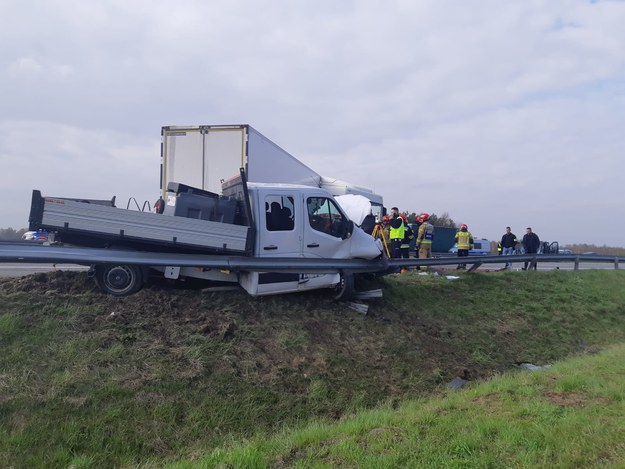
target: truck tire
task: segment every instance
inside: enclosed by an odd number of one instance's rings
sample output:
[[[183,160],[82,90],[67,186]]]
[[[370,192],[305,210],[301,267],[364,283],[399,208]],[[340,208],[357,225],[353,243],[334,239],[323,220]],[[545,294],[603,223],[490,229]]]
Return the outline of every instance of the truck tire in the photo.
[[[340,281],[335,285],[334,290],[334,299],[338,301],[346,301],[352,298],[355,292],[354,285],[354,274],[346,272],[341,272],[340,277]]]
[[[100,264],[95,266],[95,279],[97,286],[104,292],[116,296],[125,296],[136,292],[141,289],[143,282],[143,275],[142,270],[139,266],[133,265],[110,265]]]

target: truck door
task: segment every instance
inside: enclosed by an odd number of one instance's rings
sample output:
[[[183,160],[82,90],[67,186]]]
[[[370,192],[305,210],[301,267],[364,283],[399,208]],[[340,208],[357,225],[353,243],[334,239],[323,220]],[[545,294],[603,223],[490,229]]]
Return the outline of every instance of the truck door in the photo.
[[[259,198],[259,231],[257,251],[261,257],[302,257],[301,215],[296,204],[296,193],[267,190]]]
[[[255,211],[258,218],[258,231],[256,251],[260,257],[302,257],[302,214],[301,199],[298,198],[298,194],[287,190],[269,189],[259,191],[257,200],[259,205]],[[251,272],[242,279],[241,285],[250,293],[254,295],[262,295],[297,291],[301,282],[301,274],[293,272]]]
[[[348,219],[339,208],[335,201],[331,198],[312,194],[308,194],[304,200],[307,213],[304,222],[304,240],[303,245],[304,257],[335,258],[348,258],[350,254],[350,239],[343,239]]]

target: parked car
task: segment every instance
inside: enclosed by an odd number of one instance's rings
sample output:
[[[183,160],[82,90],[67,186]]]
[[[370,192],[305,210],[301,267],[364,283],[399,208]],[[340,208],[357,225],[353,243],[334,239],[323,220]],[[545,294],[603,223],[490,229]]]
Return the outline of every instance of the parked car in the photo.
[[[48,232],[43,230],[38,230],[40,231],[29,231],[25,232],[22,236],[22,240],[34,241],[45,242],[43,241],[48,241],[49,234]]]
[[[474,247],[469,251],[469,255],[490,255],[490,240],[481,238],[483,239],[474,239]],[[453,244],[455,245],[450,249],[449,248],[449,253],[453,254],[457,254],[458,251],[457,244]]]
[[[33,236],[36,232],[37,231],[26,231],[22,236],[22,240],[32,240]]]

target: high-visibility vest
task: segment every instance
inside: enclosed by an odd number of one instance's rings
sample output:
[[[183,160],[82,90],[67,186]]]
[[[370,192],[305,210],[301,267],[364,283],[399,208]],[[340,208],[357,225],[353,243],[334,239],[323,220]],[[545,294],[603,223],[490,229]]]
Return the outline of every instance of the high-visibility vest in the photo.
[[[396,228],[390,227],[390,239],[398,239],[403,240],[405,233],[405,225],[403,221],[400,217],[401,223],[400,227]]]
[[[458,232],[457,232],[455,237],[457,242],[457,248],[467,250],[471,248],[470,240],[472,237],[471,233],[467,231],[460,231]]]
[[[422,244],[432,244],[433,239],[434,227],[429,223],[423,223],[419,228],[418,241]]]

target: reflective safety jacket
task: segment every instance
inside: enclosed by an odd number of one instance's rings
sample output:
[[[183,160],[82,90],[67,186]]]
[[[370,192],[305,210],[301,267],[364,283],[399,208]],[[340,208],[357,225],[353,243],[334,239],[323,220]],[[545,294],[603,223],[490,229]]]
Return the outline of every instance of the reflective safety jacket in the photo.
[[[417,239],[417,242],[421,244],[431,244],[433,240],[434,230],[434,226],[429,223],[425,222],[419,227]]]
[[[405,232],[404,237],[400,246],[401,249],[407,249],[410,247],[410,243],[413,238],[414,240],[414,233],[410,226],[406,226],[405,228]]]
[[[458,231],[455,236],[455,240],[457,244],[458,249],[468,250],[472,248],[473,242],[473,238],[470,232],[466,231]]]
[[[405,235],[405,225],[403,221],[404,220],[399,217],[396,218],[402,223],[396,228],[393,227],[394,222],[391,222],[390,231],[389,235],[390,239],[398,239],[403,240],[403,239]]]

